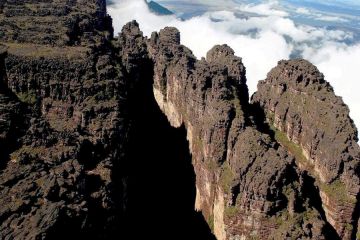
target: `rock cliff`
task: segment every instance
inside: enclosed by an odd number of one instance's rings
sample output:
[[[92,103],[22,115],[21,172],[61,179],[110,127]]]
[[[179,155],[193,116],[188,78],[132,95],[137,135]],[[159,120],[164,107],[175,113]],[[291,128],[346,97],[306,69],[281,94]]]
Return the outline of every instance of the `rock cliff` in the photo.
[[[21,120],[20,112],[21,108],[20,103],[16,101],[13,95],[10,91],[8,87],[7,77],[5,69],[5,59],[7,55],[6,47],[1,45],[0,46],[0,143],[1,147],[0,152],[1,159],[3,159],[9,152],[15,143],[17,136],[19,133],[19,127]],[[2,166],[4,165],[4,161],[1,161],[0,165]]]
[[[136,22],[127,23],[117,38],[112,36],[111,18],[106,14],[106,0],[87,1],[77,0],[35,1],[6,1],[0,2],[0,65],[0,235],[0,239],[118,239],[156,238],[203,239],[356,239],[359,218],[359,148],[356,129],[349,115],[349,110],[314,66],[303,60],[281,61],[259,85],[257,93],[249,100],[244,63],[228,45],[219,45],[209,51],[206,58],[199,60],[181,43],[179,30],[168,27],[145,38]]]
[[[27,43],[34,43],[56,45],[87,45],[102,42],[111,38],[112,34],[111,18],[106,13],[106,0],[71,0],[67,1],[59,0],[39,0],[2,0],[0,4],[0,39],[8,42]]]
[[[2,76],[0,113],[7,125],[1,125],[1,152],[0,201],[2,206],[0,212],[0,239],[62,239],[72,234],[71,238],[84,237],[107,238],[112,235],[123,207],[121,196],[122,182],[121,173],[116,180],[112,180],[112,175],[119,171],[119,167],[125,133],[126,124],[123,116],[127,110],[120,111],[123,101],[124,89],[120,88],[125,81],[121,74],[120,65],[114,56],[108,40],[100,31],[111,32],[113,28],[103,29],[105,20],[110,18],[106,15],[105,1],[4,1],[1,7],[0,21],[2,29],[0,38],[7,47],[8,55],[6,60],[7,76]],[[1,74],[4,74],[4,61],[2,52],[1,57]],[[15,133],[12,129],[19,129]]]
[[[323,238],[334,238],[332,228],[337,229],[340,238],[350,239],[354,231],[348,226],[353,226],[356,220],[356,194],[359,192],[356,171],[359,150],[356,141],[356,131],[350,132],[350,142],[345,143],[353,155],[346,158],[349,163],[347,172],[349,188],[353,194],[343,196],[347,201],[342,205],[338,205],[338,215],[328,210],[337,203],[327,202],[324,190],[343,191],[342,183],[323,182],[319,192],[317,183],[312,183],[311,175],[297,164],[296,155],[274,135],[275,129],[265,129],[260,123],[262,114],[257,111],[256,100],[252,105],[248,105],[248,93],[246,85],[245,69],[240,58],[234,56],[234,52],[226,45],[216,46],[208,52],[207,58],[199,61],[193,56],[190,50],[180,44],[180,33],[174,28],[166,28],[151,37],[149,52],[155,64],[154,71],[154,95],[158,104],[174,127],[185,126],[195,169],[197,193],[196,200],[196,208],[202,211],[208,219],[214,219],[214,232],[218,239],[233,239],[252,236],[263,239],[270,235],[274,239],[284,238],[288,235],[297,238],[305,237],[318,239]],[[342,126],[355,129],[348,116],[348,109],[342,104],[345,109],[343,117],[348,120]],[[294,61],[300,75],[302,61]],[[341,135],[333,134],[332,141],[341,139]],[[258,99],[264,88],[260,88],[254,99]],[[304,69],[311,71],[314,67],[308,64]],[[333,146],[331,150],[340,151],[340,146]],[[268,89],[269,93],[279,94],[272,89]],[[273,100],[268,96],[261,96],[266,100]],[[337,98],[331,91],[328,96]],[[287,106],[294,106],[293,103],[287,102]],[[332,115],[328,120],[336,118]],[[313,82],[312,88],[317,88]],[[305,187],[309,193],[304,192]],[[277,85],[270,83],[272,87]],[[317,202],[321,198],[323,202]]]
[[[288,140],[298,147],[298,153],[297,164],[300,169],[307,172],[316,180],[316,184],[319,189],[322,202],[327,219],[334,227],[342,238],[350,238],[352,227],[356,222],[356,216],[359,210],[355,208],[359,192],[359,169],[360,149],[358,143],[357,130],[349,116],[349,110],[340,97],[336,96],[330,84],[324,80],[324,76],[310,63],[304,60],[279,61],[278,66],[269,73],[266,80],[259,82],[258,91],[253,98],[253,103],[263,109],[269,124],[285,135]]]

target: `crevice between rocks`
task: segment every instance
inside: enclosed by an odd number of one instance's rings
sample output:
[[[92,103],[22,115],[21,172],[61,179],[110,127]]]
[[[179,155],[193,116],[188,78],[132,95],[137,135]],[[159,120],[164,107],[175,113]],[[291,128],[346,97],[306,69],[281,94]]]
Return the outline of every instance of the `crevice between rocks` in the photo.
[[[354,212],[352,217],[354,229],[352,234],[351,239],[357,239],[357,234],[360,233],[360,229],[358,229],[358,222],[360,218],[360,192],[359,192],[356,197],[357,201]]]
[[[196,195],[195,174],[191,159],[189,144],[186,138],[186,127],[173,128],[166,117],[157,104],[153,92],[153,67],[151,63],[147,63],[141,66],[141,73],[138,80],[129,93],[129,123],[130,129],[124,169],[127,181],[127,194],[125,216],[124,239],[198,239],[210,240],[215,238],[203,216],[200,212],[195,211],[195,199]]]
[[[310,206],[314,207],[320,214],[321,217],[325,224],[324,234],[326,239],[335,239],[333,240],[341,239],[338,234],[334,227],[329,223],[326,217],[325,210],[324,210],[319,188],[316,184],[316,181],[314,177],[310,175],[307,171],[299,171],[303,179],[303,188],[302,192],[304,196],[303,200],[308,199]],[[266,115],[263,109],[257,104],[252,104],[252,111],[250,114],[253,118],[258,130],[269,135],[279,146],[282,144],[275,139],[275,132],[271,128],[269,124],[266,119]],[[295,167],[299,170],[301,170],[295,160]]]
[[[316,185],[316,180],[310,175],[305,171],[302,176],[303,178],[303,192],[305,199],[309,199],[309,204],[315,208],[320,214],[321,218],[323,219],[325,223],[324,234],[327,240],[328,239],[339,240],[341,239],[333,226],[328,222],[325,214],[325,210],[324,210],[319,188]]]

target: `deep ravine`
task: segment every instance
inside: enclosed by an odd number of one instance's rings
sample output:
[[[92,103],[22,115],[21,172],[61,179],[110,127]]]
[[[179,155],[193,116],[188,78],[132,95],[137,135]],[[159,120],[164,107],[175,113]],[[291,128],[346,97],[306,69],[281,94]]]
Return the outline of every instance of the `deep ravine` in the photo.
[[[152,89],[153,79],[151,68],[143,69],[140,80],[129,94],[129,115],[130,123],[129,140],[125,167],[127,175],[127,205],[126,215],[127,223],[125,236],[129,239],[140,238],[163,239],[204,239],[208,240],[215,239],[209,227],[201,213],[195,211],[195,174],[191,160],[191,155],[189,151],[189,144],[186,138],[185,127],[175,128],[170,125],[166,117],[161,111],[155,100]]]
[[[106,13],[106,0],[18,0],[14,1],[4,0],[0,5],[0,239],[54,240],[59,239],[129,240],[146,239],[193,239],[216,240],[261,239],[277,240],[282,239],[331,240],[337,237],[343,240],[354,240],[359,231],[359,184],[360,148],[357,142],[357,130],[349,116],[349,109],[314,65],[302,59],[280,61],[264,81],[260,81],[257,93],[249,99],[245,64],[227,44],[214,46],[202,60],[197,59],[189,48],[181,44],[181,34],[176,28],[168,27],[152,34],[150,38],[145,37],[136,21],[126,24],[118,36],[114,38],[111,17]]]

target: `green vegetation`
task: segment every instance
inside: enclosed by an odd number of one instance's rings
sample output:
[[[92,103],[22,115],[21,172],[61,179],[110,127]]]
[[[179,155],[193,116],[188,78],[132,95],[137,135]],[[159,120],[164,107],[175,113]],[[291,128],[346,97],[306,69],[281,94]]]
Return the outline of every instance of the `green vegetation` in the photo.
[[[331,198],[335,199],[342,203],[348,202],[352,203],[356,203],[356,199],[354,198],[349,197],[347,192],[345,184],[338,179],[333,182],[329,184],[321,183],[320,186],[323,191]]]
[[[305,156],[304,156],[302,148],[297,144],[296,144],[288,139],[287,135],[284,132],[280,131],[273,126],[271,126],[271,130],[275,133],[275,140],[277,141],[291,153],[296,159],[298,161],[304,164],[308,165],[308,162]]]
[[[289,198],[292,194],[294,191],[290,185],[286,185],[283,189],[282,191],[285,196],[289,199]]]
[[[207,222],[209,226],[212,233],[214,232],[214,215],[210,215],[208,219],[207,218]]]
[[[203,148],[203,143],[201,138],[199,137],[201,136],[195,135],[197,136],[193,137],[193,146],[195,147],[194,151],[195,149],[199,150],[202,150]]]
[[[284,223],[288,222],[288,221],[290,217],[287,211],[282,211],[284,212],[281,212],[277,215],[273,217],[273,219],[274,223],[278,226],[282,226]]]
[[[17,94],[17,95],[20,101],[25,103],[28,104],[32,105],[35,104],[37,99],[36,94],[34,91],[30,90],[31,91],[20,93]]]
[[[249,240],[260,240],[260,238],[258,236],[252,235],[250,237],[249,235]]]
[[[239,209],[235,206],[226,206],[224,212],[225,216],[229,218],[233,217],[239,214]]]
[[[272,238],[269,239],[285,239],[284,233],[285,234],[291,230],[291,234],[292,238],[290,239],[298,239],[301,235],[303,231],[302,228],[302,224],[305,222],[311,223],[315,221],[319,217],[319,213],[316,210],[307,208],[306,211],[299,213],[295,213],[291,216],[286,209],[276,215],[267,220],[276,225],[275,229],[276,229],[272,234]]]
[[[232,87],[233,99],[231,99],[231,102],[234,107],[236,112],[236,116],[242,116],[243,114],[243,112],[239,96],[238,96],[236,88],[233,85]]]
[[[36,178],[35,183],[38,184],[36,185],[41,187],[44,186],[45,182],[45,181],[44,177],[42,177],[37,179]]]
[[[289,140],[289,139],[285,133],[277,129],[271,124],[271,129],[274,133],[275,140],[277,141],[292,154],[295,158],[298,164],[301,164],[302,168],[306,169],[316,180],[316,182],[319,186],[322,191],[331,198],[342,203],[355,203],[356,199],[349,196],[347,192],[345,184],[338,179],[331,183],[330,184],[322,183],[314,172],[314,168],[312,164],[306,158],[303,153],[302,147]],[[313,210],[309,210],[302,213],[296,213],[295,217],[287,216],[287,213],[276,216],[274,220],[276,224],[281,227],[278,229],[287,228],[291,225],[295,225],[302,219],[305,221],[310,221],[318,216],[317,212]],[[354,227],[350,224],[346,224],[344,228],[348,231],[352,231]],[[291,193],[287,187],[283,192],[287,196]],[[274,116],[270,116],[270,121],[273,122],[274,120]]]
[[[213,171],[215,171],[218,167],[217,163],[214,161],[210,159],[207,161],[207,166],[208,170]]]
[[[317,174],[314,171],[314,167],[306,158],[303,153],[301,146],[289,140],[286,134],[281,131],[277,130],[272,124],[271,129],[275,134],[275,139],[295,157],[296,161],[314,177],[321,190],[325,192],[331,198],[344,203],[346,202],[355,203],[356,199],[349,197],[346,188],[345,184],[340,181],[339,179],[329,184],[322,183],[318,178]]]
[[[311,209],[311,210],[306,211],[302,213],[302,217],[305,221],[309,221],[310,222],[314,219],[318,217],[318,215],[319,215],[317,211]]]
[[[84,110],[88,110],[89,111],[92,109],[101,109],[99,108],[108,109],[112,109],[117,106],[118,101],[115,96],[109,99],[105,99],[103,100],[98,97],[101,95],[96,95],[94,96],[88,97],[84,102]]]
[[[10,155],[11,161],[16,162],[18,162],[24,154],[25,155],[32,157],[36,157],[46,152],[47,150],[46,151],[45,147],[35,147],[25,146],[21,148],[14,152]]]
[[[38,7],[37,5],[33,4],[25,3],[25,7],[33,11],[36,11],[37,12],[39,8]]]
[[[179,108],[179,112],[181,116],[182,114],[182,118],[184,119],[184,121],[190,118],[189,117],[186,107],[187,106],[180,106]],[[200,136],[197,137],[200,138]]]
[[[266,122],[267,121],[271,127],[272,126],[274,125],[275,118],[275,114],[271,112],[269,112],[266,117],[267,118]]]
[[[351,224],[347,223],[345,225],[345,229],[350,232],[352,232],[353,228],[353,226]]]
[[[8,47],[8,53],[19,56],[32,57],[38,58],[42,57],[47,58],[60,58],[74,60],[79,60],[86,59],[86,53],[90,51],[88,48],[79,46],[73,47],[59,47],[43,45],[36,44],[20,43],[16,43],[0,42],[2,44]]]
[[[360,230],[358,230],[356,237],[357,240],[360,240]]]
[[[236,116],[241,116],[242,114],[241,104],[239,98],[235,97],[232,101],[234,107],[236,112]]]
[[[233,180],[235,174],[234,173],[230,167],[227,163],[224,163],[222,169],[222,171],[220,177],[220,183],[222,187],[224,192],[227,194],[229,194],[231,191],[231,184]]]

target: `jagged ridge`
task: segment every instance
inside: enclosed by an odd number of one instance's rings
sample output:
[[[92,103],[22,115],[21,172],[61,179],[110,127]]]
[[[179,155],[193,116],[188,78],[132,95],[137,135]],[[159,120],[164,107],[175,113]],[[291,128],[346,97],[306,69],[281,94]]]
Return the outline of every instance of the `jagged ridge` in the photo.
[[[42,37],[26,41],[6,33],[0,37],[9,48],[9,56],[6,61],[7,77],[4,70],[4,51],[0,49],[0,117],[6,124],[0,126],[0,144],[7,146],[0,151],[5,160],[2,164],[0,176],[1,209],[0,214],[0,236],[4,238],[37,239],[56,239],[66,237],[90,237],[100,239],[111,239],[124,233],[123,224],[126,220],[127,192],[126,144],[132,120],[129,113],[129,94],[150,79],[140,72],[151,69],[154,75],[152,94],[173,127],[186,127],[196,180],[196,209],[202,212],[219,240],[243,238],[284,239],[288,237],[306,239],[333,239],[337,236],[346,239],[354,239],[358,218],[359,196],[359,148],[356,142],[356,130],[348,115],[348,110],[314,66],[302,60],[281,62],[259,86],[259,90],[249,105],[244,64],[227,45],[215,46],[208,54],[206,59],[197,60],[190,50],[180,44],[180,34],[175,28],[165,28],[148,39],[143,36],[136,22],[128,23],[115,43],[109,35],[98,38],[98,32],[112,32],[110,25],[105,29],[97,29],[107,18],[104,1],[94,1],[95,7],[90,6],[88,10],[95,14],[86,15],[98,31],[90,28],[83,32],[79,27],[71,28],[76,36],[90,36],[88,40],[78,37],[76,41],[64,41],[54,35],[54,41],[45,41]],[[7,21],[4,15],[9,15],[17,25],[23,16],[36,20],[43,14],[20,1],[5,1],[0,8],[0,21]],[[315,108],[320,102],[323,113],[331,120],[336,119],[330,132],[326,123]],[[59,18],[49,3],[32,3],[36,8],[46,6],[53,20]],[[68,16],[82,16],[78,9],[70,7]],[[344,193],[345,198],[335,199],[328,190]],[[50,23],[43,18],[38,24],[37,32]],[[304,149],[305,159],[299,159],[297,146]],[[313,173],[307,166],[312,160],[318,166]],[[331,154],[325,152],[327,144],[331,144]],[[30,30],[26,28],[20,35],[27,36]],[[82,1],[74,1],[69,6],[77,6]],[[309,101],[311,108],[307,109],[303,101]],[[311,125],[318,118],[321,125]],[[64,23],[60,20],[53,28]],[[43,44],[58,45],[53,48]],[[319,130],[315,137],[310,135]],[[59,1],[66,7],[65,1]],[[85,34],[88,30],[94,34]]]

